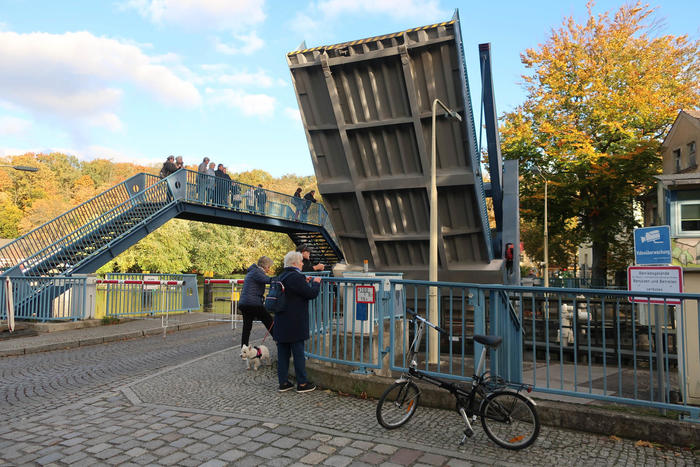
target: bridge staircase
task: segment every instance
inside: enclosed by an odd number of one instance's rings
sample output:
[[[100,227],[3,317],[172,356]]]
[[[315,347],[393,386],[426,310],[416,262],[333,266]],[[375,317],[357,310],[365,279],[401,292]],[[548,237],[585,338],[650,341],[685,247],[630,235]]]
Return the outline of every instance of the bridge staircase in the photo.
[[[294,206],[291,196],[183,169],[164,179],[143,173],[134,176],[26,234],[0,249],[3,268],[0,278],[68,276],[75,274],[92,273],[172,218],[179,218],[287,233],[295,244],[309,243],[320,261],[332,266],[343,258],[325,209],[319,202],[308,206],[302,222]],[[14,302],[16,307],[31,307],[41,301],[50,301],[66,291],[66,286],[51,285],[51,281],[38,281],[36,286],[15,288]],[[0,306],[0,317],[5,315],[4,302]]]

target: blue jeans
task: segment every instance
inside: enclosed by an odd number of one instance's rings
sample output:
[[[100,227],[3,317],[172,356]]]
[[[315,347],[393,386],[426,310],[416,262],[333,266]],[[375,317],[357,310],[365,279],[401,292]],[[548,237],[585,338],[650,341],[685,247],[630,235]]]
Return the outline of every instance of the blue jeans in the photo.
[[[308,380],[305,368],[304,345],[304,340],[292,343],[277,343],[278,359],[278,378],[280,386],[288,381],[289,363],[290,354],[294,359],[294,365],[297,383],[300,384],[305,384]]]

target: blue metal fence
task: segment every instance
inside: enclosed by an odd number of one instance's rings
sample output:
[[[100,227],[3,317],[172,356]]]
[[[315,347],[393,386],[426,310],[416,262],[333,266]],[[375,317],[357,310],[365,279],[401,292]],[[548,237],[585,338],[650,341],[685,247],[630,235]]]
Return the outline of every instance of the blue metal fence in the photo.
[[[368,369],[381,369],[384,331],[383,310],[379,297],[383,295],[383,280],[376,279],[323,278],[321,286],[322,290],[318,298],[310,302],[310,338],[306,344],[306,353],[316,359],[358,367],[360,372],[364,372]],[[356,291],[358,287],[367,291],[372,289],[375,303],[358,303],[356,299]]]
[[[113,283],[101,283],[98,287],[98,293],[104,293],[105,315],[117,317],[134,317],[153,316],[165,313],[199,310],[199,302],[196,283],[196,274],[144,274],[110,273],[105,276],[105,281],[117,281]],[[172,284],[160,283],[156,284],[148,282],[176,282]]]
[[[86,296],[86,277],[31,277],[18,276],[0,278],[3,283],[0,289],[0,319],[8,320],[8,292],[7,281],[12,298],[12,310],[16,319],[43,321],[66,320],[76,320],[85,318],[87,309]]]
[[[429,288],[435,286],[438,292],[438,324],[447,330],[447,335],[427,333],[419,363],[421,369],[437,376],[469,381],[482,347],[473,341],[473,334],[494,334],[504,337],[503,344],[489,356],[490,371],[510,382],[531,384],[538,392],[679,411],[699,420],[700,408],[688,405],[686,392],[688,388],[687,364],[700,358],[697,350],[689,354],[686,338],[687,303],[700,301],[700,294],[658,294],[607,290],[528,287],[397,280],[391,280],[386,288],[381,280],[324,278],[321,295],[310,306],[311,338],[307,345],[307,354],[313,358],[387,373],[407,370],[405,355],[415,330],[409,326],[405,310],[409,307],[424,316],[430,315]],[[376,302],[358,326],[357,305],[352,290],[359,285],[373,285],[377,291]],[[431,363],[427,353],[432,339],[437,339],[438,357]]]

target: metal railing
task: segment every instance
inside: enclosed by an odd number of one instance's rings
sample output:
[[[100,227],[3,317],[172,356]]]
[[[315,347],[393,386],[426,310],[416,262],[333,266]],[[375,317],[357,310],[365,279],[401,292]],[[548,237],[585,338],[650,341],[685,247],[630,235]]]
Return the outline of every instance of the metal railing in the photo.
[[[35,277],[13,276],[2,278],[3,285],[0,289],[0,320],[8,320],[8,290],[5,283],[9,280],[12,298],[12,310],[15,319],[37,321],[74,320],[85,319],[88,305],[86,298],[86,277]]]
[[[369,369],[382,369],[383,342],[389,331],[383,320],[382,305],[378,300],[384,281],[375,279],[322,278],[321,291],[318,297],[310,302],[309,315],[310,338],[306,343],[306,353],[315,359],[358,367],[358,372],[365,372]],[[355,292],[363,287],[367,293],[373,291],[374,303],[359,303]]]
[[[689,365],[700,358],[697,342],[687,343],[688,335],[700,335],[700,329],[687,329],[688,323],[696,323],[700,294],[658,294],[609,290],[546,288],[397,280],[391,280],[389,288],[378,286],[376,302],[359,331],[347,323],[357,322],[357,308],[351,290],[359,285],[376,283],[376,281],[324,278],[321,295],[309,306],[311,338],[307,344],[307,353],[311,358],[383,372],[407,370],[405,355],[415,329],[410,327],[405,310],[409,307],[424,316],[429,315],[429,288],[434,285],[438,291],[438,324],[448,332],[444,335],[427,332],[418,358],[421,369],[436,376],[469,381],[482,347],[472,339],[474,334],[495,334],[503,337],[503,344],[489,356],[490,371],[512,383],[530,384],[540,393],[635,405],[687,414],[695,421],[700,420],[700,408],[688,404]],[[431,339],[437,339],[438,354],[430,358]],[[361,353],[349,351],[351,342],[363,345]],[[693,315],[688,317],[690,303]]]
[[[322,226],[337,244],[336,237],[325,207],[320,203],[313,203],[304,199],[224,178],[187,170],[187,177],[186,202],[202,204],[226,209]]]
[[[186,299],[187,289],[187,283],[196,282],[196,276],[192,274],[138,274],[108,273],[103,280],[98,280],[97,292],[104,295],[104,299],[99,298],[98,302],[105,304],[104,315],[114,317],[138,317],[153,316],[175,312],[187,312],[199,309],[199,306]]]
[[[3,266],[7,268],[23,263],[26,269],[32,265],[38,264],[45,258],[54,254],[58,251],[55,243],[61,238],[65,244],[78,239],[85,226],[94,225],[94,221],[100,218],[117,207],[124,204],[146,187],[159,181],[158,177],[144,173],[135,175],[93,198],[81,204],[52,220],[34,229],[28,233],[1,248],[0,255],[4,262]]]

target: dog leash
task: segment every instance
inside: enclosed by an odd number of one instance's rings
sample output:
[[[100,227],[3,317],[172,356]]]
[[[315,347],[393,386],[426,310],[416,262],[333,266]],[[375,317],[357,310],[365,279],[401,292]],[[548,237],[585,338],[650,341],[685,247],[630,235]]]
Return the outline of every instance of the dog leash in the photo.
[[[264,342],[268,335],[270,335],[270,331],[274,325],[274,318],[273,321],[269,329],[266,328],[266,334],[263,339],[261,343],[261,345],[265,343]]]

